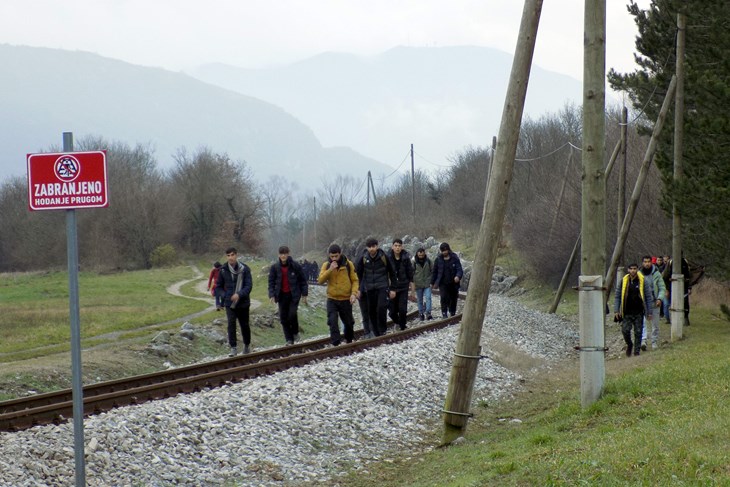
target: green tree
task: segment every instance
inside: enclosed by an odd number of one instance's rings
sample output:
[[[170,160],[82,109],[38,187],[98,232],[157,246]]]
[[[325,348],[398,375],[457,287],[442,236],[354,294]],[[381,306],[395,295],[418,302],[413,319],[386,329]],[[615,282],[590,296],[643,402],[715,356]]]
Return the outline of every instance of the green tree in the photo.
[[[730,3],[725,0],[653,0],[648,9],[642,10],[633,1],[627,6],[638,27],[635,58],[639,68],[633,72],[623,74],[610,70],[608,77],[613,88],[627,92],[635,108],[644,110],[649,120],[655,120],[671,77],[675,73],[676,17],[679,8],[687,17],[685,71],[684,155],[683,164],[685,178],[681,184],[673,183],[673,115],[669,116],[662,134],[655,160],[662,173],[664,185],[664,208],[670,213],[673,202],[679,206],[683,221],[683,241],[689,257],[710,265],[710,272],[721,278],[730,278],[730,261],[727,257],[727,244],[730,238],[730,58],[726,54],[730,48]]]

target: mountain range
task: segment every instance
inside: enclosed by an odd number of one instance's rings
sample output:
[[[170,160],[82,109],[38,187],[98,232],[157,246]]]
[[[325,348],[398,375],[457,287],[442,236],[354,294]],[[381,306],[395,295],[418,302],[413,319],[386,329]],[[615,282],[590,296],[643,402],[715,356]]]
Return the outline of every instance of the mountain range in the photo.
[[[73,132],[75,138],[93,134],[132,144],[151,143],[162,168],[173,165],[172,155],[182,146],[192,151],[204,145],[216,152],[226,152],[233,160],[245,160],[258,180],[283,176],[295,181],[304,189],[315,187],[325,175],[335,172],[354,172],[364,180],[369,169],[375,174],[391,172],[393,168],[361,155],[346,147],[324,148],[309,127],[282,109],[267,102],[202,82],[185,74],[135,65],[89,53],[42,48],[0,45],[0,148],[0,175],[23,175],[26,171],[26,153],[45,152],[52,146],[61,146],[61,132]]]
[[[25,153],[46,151],[52,146],[60,146],[62,132],[73,131],[76,138],[97,134],[109,140],[152,144],[161,167],[171,167],[174,153],[183,146],[191,151],[203,146],[247,162],[257,180],[285,176],[307,190],[318,186],[323,178],[339,173],[364,179],[368,171],[381,178],[405,162],[411,142],[415,145],[418,163],[448,166],[450,157],[469,146],[486,146],[498,130],[512,59],[510,54],[484,47],[395,48],[371,57],[329,52],[276,68],[250,69],[218,64],[204,65],[185,73],[139,66],[86,52],[0,45],[0,176],[25,174]],[[567,101],[581,100],[581,84],[578,80],[533,66],[525,109],[533,117],[560,110]]]
[[[281,107],[308,125],[323,144],[348,146],[365,155],[394,166],[399,164],[412,143],[420,156],[436,165],[448,165],[450,157],[469,146],[486,146],[498,132],[513,55],[492,48],[469,46],[446,47],[397,47],[373,56],[328,52],[291,64],[267,69],[248,69],[220,64],[203,65],[188,72],[198,79],[267,101]],[[582,85],[580,81],[533,65],[524,112],[535,118],[547,113],[560,111],[567,102],[582,103]]]

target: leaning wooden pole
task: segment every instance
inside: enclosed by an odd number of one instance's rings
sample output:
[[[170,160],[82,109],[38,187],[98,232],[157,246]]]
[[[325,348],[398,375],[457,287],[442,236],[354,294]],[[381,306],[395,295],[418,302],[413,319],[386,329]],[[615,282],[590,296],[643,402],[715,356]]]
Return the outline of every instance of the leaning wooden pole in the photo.
[[[685,322],[684,305],[685,282],[681,267],[682,251],[681,217],[678,204],[674,203],[673,208],[672,271],[670,316],[671,320],[671,340],[673,341],[683,338],[683,327]],[[683,150],[684,98],[684,68],[685,46],[686,16],[680,12],[677,16],[676,65],[676,74],[677,82],[675,108],[673,181],[676,186],[683,178]]]
[[[597,401],[602,393],[605,379],[605,345],[602,283],[606,257],[605,252],[606,233],[605,222],[605,175],[603,166],[605,155],[605,68],[606,46],[606,0],[586,0],[584,11],[584,63],[583,86],[583,126],[581,232],[582,236],[581,253],[581,265],[578,290],[579,294],[581,403],[584,408]]]
[[[543,0],[526,0],[524,6],[508,89],[506,95],[489,184],[485,201],[482,220],[476,247],[475,264],[471,276],[468,296],[465,303],[462,324],[456,346],[448,390],[443,411],[445,427],[442,442],[447,444],[462,435],[467,425],[472,394],[478,363],[481,357],[480,338],[489,295],[490,287],[507,204],[527,88]]]
[[[611,289],[618,264],[619,258],[623,253],[624,247],[643,188],[648,172],[650,166],[657,148],[659,134],[660,134],[663,127],[666,116],[673,100],[676,87],[676,76],[673,76],[659,114],[654,126],[653,132],[642,163],[629,203],[613,252],[610,265],[605,277],[606,284],[605,286],[607,290]],[[605,295],[609,295],[608,290]]]

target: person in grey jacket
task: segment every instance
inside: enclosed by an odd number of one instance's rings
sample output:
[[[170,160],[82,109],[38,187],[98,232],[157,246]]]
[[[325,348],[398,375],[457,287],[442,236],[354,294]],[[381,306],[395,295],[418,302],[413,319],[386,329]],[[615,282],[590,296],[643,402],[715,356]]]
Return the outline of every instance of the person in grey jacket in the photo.
[[[642,257],[642,267],[640,272],[649,283],[650,288],[652,292],[651,304],[652,306],[648,314],[652,318],[645,318],[642,339],[641,350],[647,350],[647,344],[648,326],[650,322],[652,326],[651,335],[651,345],[653,350],[659,348],[659,327],[661,307],[665,298],[666,292],[666,288],[661,273],[658,269],[652,262],[651,256],[646,255]]]

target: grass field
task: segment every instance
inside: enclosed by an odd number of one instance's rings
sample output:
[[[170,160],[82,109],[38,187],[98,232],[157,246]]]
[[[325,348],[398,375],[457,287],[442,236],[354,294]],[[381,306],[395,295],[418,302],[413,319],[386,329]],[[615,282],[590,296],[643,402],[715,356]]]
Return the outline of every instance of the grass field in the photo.
[[[143,326],[159,323],[202,310],[206,303],[169,295],[165,287],[175,282],[192,278],[194,272],[188,267],[181,266],[176,268],[116,273],[105,275],[81,271],[79,278],[80,321],[82,338],[87,339],[108,333],[133,330]],[[67,349],[70,337],[68,284],[68,274],[64,272],[5,274],[0,281],[0,328],[3,332],[0,347],[1,361],[16,358],[12,355],[40,347],[52,347],[59,350]]]
[[[585,410],[581,408],[578,372],[574,364],[566,370],[554,370],[530,381],[529,390],[521,392],[515,400],[490,407],[475,407],[464,444],[434,450],[412,459],[367,466],[368,475],[353,475],[337,481],[340,486],[445,486],[460,487],[529,485],[552,486],[575,485],[730,485],[730,323],[719,311],[693,310],[692,326],[685,328],[684,339],[638,357],[608,361],[604,397]],[[431,441],[438,444],[441,425]]]

